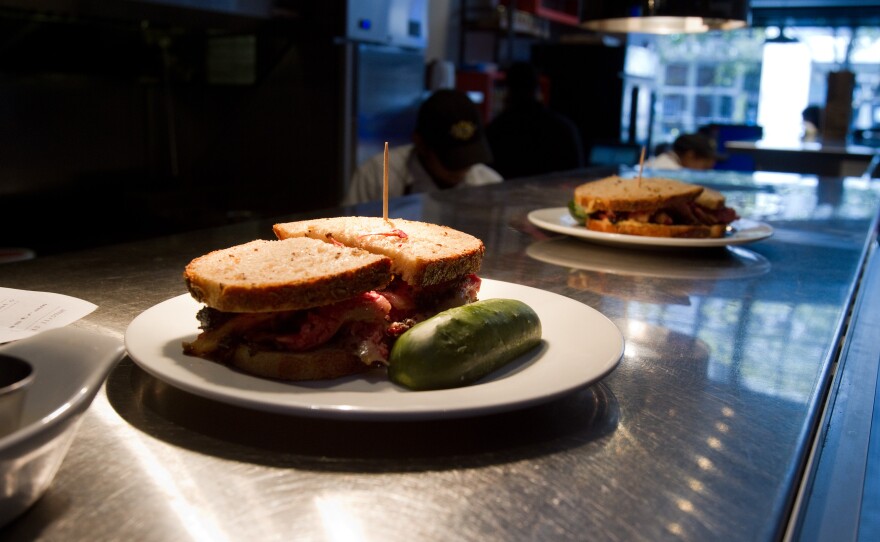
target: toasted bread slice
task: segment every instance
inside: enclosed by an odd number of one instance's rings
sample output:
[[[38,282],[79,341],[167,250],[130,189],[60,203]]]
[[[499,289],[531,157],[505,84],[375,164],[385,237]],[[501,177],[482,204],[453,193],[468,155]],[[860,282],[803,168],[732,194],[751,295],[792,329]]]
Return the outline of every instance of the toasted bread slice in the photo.
[[[292,381],[302,381],[332,379],[367,371],[370,367],[349,349],[332,346],[327,346],[308,352],[289,352],[254,350],[245,345],[239,345],[232,355],[231,364],[244,372],[261,377]]]
[[[722,238],[726,231],[726,225],[722,224],[708,225],[667,225],[643,222],[632,220],[622,220],[614,223],[608,220],[586,219],[585,226],[590,230],[603,232],[652,237],[677,238]]]
[[[726,205],[726,199],[724,195],[713,189],[707,187],[703,187],[704,189],[696,199],[696,204],[711,210],[716,210],[720,209]]]
[[[695,199],[704,191],[704,187],[671,179],[657,178],[627,179],[616,176],[612,176],[577,186],[574,192],[575,203],[583,207],[587,214],[599,211],[645,211],[672,206]]]
[[[184,281],[189,292],[198,301],[223,312],[268,312],[304,309],[328,304],[347,299],[364,292],[385,287],[391,280],[391,262],[387,257],[356,248],[333,245],[306,238],[281,240],[257,240],[206,254],[191,261],[184,270]]]
[[[445,226],[430,223],[400,219],[386,220],[380,217],[336,217],[275,224],[273,230],[279,239],[308,237],[359,248],[388,257],[392,260],[392,272],[412,286],[426,286],[440,283],[479,271],[485,250],[481,240],[471,235]]]

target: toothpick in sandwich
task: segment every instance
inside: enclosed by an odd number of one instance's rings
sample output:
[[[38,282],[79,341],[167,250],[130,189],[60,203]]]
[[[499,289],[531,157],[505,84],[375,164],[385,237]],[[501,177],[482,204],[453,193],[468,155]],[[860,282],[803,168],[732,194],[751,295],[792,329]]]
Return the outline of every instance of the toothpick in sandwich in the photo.
[[[383,181],[383,219],[388,222],[388,179],[389,157],[389,145],[387,140],[384,145],[384,158]]]
[[[645,146],[642,146],[640,157],[639,169],[638,178],[638,186],[641,186],[641,182],[644,164],[645,152]]]

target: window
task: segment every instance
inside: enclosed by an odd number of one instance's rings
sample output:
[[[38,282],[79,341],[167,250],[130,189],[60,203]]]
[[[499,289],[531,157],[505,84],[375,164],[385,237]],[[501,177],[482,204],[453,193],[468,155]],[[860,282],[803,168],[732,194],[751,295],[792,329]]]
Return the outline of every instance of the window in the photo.
[[[685,100],[683,95],[668,94],[663,97],[663,105],[662,110],[664,118],[676,118],[680,117],[685,109]]]
[[[713,107],[714,96],[710,95],[698,95],[695,100],[694,113],[698,120],[701,122],[711,121],[713,111]]]
[[[773,29],[751,28],[735,31],[648,37],[645,45],[656,54],[659,75],[655,95],[656,113],[649,137],[652,145],[671,142],[678,133],[695,131],[706,123],[758,125],[758,111],[762,98],[761,79],[765,42],[773,36]],[[861,27],[856,29],[795,27],[786,29],[785,34],[805,44],[811,52],[808,103],[825,104],[828,72],[849,68],[855,74],[852,125],[854,131],[870,129],[880,124],[880,98],[876,92],[880,87],[880,27]],[[792,137],[799,137],[800,121],[791,123]]]
[[[733,98],[730,96],[719,96],[718,107],[718,114],[719,118],[724,119],[729,119],[733,117]]]
[[[681,63],[667,65],[665,72],[666,76],[665,81],[666,86],[686,86],[688,83],[688,76],[689,66]]]
[[[715,84],[716,75],[715,66],[713,65],[701,65],[697,67],[697,86],[702,87],[711,86]]]
[[[749,93],[753,93],[757,94],[760,88],[760,81],[761,75],[760,68],[751,67],[743,76],[743,90]]]
[[[651,144],[670,143],[679,133],[694,132],[704,125],[713,123],[742,124],[753,122],[756,115],[761,67],[761,49],[764,34],[744,31],[655,37],[652,46],[656,48],[660,72],[665,75],[665,80],[658,81],[656,102],[657,108],[656,122],[651,131]]]

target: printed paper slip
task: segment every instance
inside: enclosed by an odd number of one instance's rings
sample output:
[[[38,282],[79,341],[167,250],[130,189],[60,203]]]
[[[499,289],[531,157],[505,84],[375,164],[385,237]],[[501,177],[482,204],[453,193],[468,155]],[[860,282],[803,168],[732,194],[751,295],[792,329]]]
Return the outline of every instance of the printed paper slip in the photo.
[[[46,330],[66,326],[93,312],[98,306],[84,300],[61,294],[5,288],[0,287],[0,343],[22,339]]]

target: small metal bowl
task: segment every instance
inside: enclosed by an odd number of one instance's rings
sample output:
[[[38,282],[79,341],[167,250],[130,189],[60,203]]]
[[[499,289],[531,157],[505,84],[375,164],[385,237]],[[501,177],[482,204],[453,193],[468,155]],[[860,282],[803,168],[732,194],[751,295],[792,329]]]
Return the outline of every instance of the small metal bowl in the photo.
[[[23,407],[27,391],[34,378],[34,371],[31,364],[16,357],[0,354],[0,438],[16,431],[20,426]]]
[[[17,381],[19,399],[23,399],[19,425],[8,434],[0,435],[0,526],[6,525],[31,507],[50,486],[74,438],[82,416],[89,407],[110,371],[124,355],[124,347],[120,339],[71,327],[42,331],[34,336],[4,345],[0,349],[0,363],[14,359],[33,366],[33,373]]]

